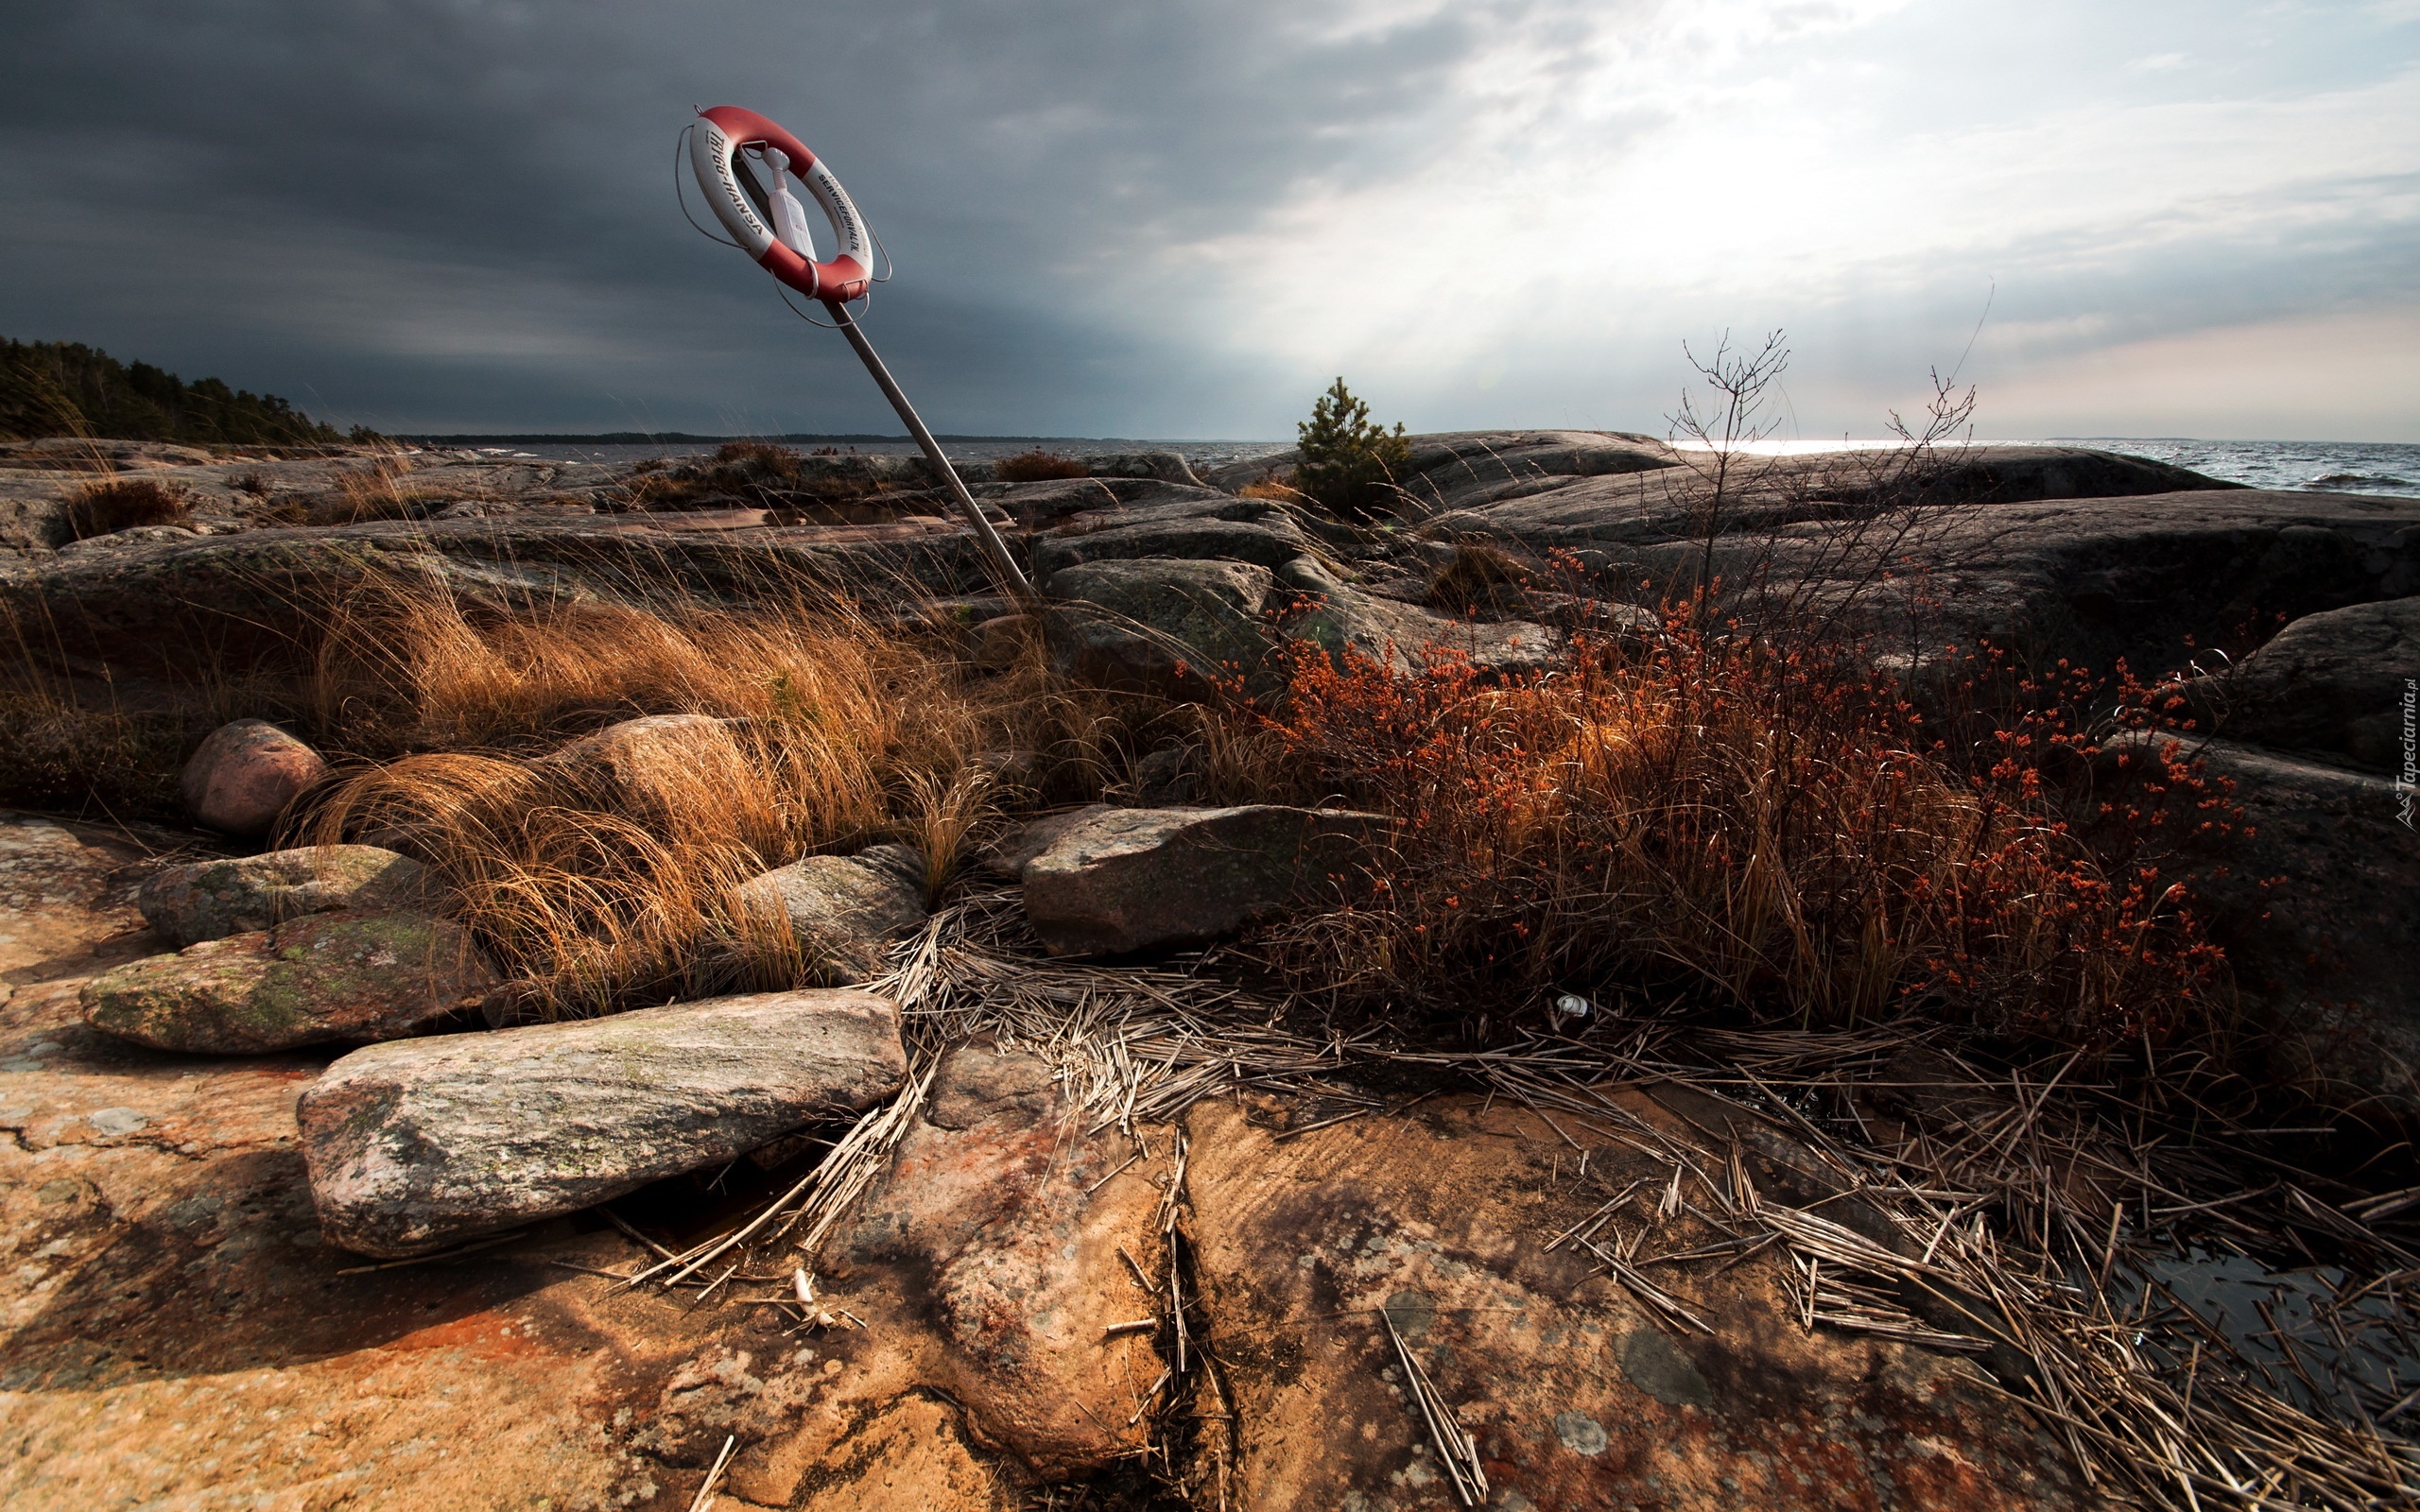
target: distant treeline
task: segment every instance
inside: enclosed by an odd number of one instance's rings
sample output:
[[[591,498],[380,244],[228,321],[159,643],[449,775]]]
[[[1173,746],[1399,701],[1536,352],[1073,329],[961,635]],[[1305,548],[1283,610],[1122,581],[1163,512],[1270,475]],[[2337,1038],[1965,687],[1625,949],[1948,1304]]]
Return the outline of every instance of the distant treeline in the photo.
[[[0,338],[0,440],[81,434],[95,438],[170,441],[197,445],[304,445],[347,439],[330,425],[316,422],[283,398],[234,389],[215,377],[185,384],[174,374],[146,363],[123,364],[100,351],[78,343],[24,342]],[[354,439],[374,438],[358,428]]]

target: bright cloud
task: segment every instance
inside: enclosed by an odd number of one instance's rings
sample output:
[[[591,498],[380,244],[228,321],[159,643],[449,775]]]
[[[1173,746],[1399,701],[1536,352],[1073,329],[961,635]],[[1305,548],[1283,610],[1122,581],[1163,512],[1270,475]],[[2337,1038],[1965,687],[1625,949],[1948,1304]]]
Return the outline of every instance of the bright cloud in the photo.
[[[829,155],[903,263],[874,318],[887,352],[946,430],[1278,437],[1335,372],[1417,427],[1535,423],[1656,429],[1681,379],[1680,341],[1783,325],[1798,349],[1789,398],[1805,435],[1866,433],[1936,365],[1965,359],[1994,429],[2031,415],[2106,434],[2083,412],[2176,374],[2170,431],[2271,436],[2350,414],[2382,438],[2420,434],[2393,404],[2315,408],[2277,374],[2324,359],[2391,378],[2420,282],[2420,12],[2411,0],[1062,0],[1015,6],[929,0],[866,12],[848,29],[770,0],[354,7],[267,0],[236,12],[133,0],[113,8],[21,8],[0,28],[0,332],[75,338],[300,396],[389,427],[673,425],[846,429],[887,423],[840,352],[782,313],[762,276],[691,237],[670,206],[669,143],[692,103],[735,99],[783,117]],[[95,155],[78,123],[111,119],[112,151]]]

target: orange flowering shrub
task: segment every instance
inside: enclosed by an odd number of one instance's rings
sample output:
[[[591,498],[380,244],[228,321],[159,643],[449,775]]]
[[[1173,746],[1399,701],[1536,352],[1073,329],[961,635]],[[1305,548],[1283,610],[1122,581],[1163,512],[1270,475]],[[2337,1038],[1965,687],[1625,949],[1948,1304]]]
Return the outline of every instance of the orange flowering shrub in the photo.
[[[2066,805],[2112,732],[2157,722],[2139,686],[2120,681],[2130,711],[2088,734],[2078,714],[2109,690],[2080,672],[2030,680],[1987,651],[1939,658],[1932,680],[1956,717],[1926,719],[1896,682],[1863,671],[1856,659],[1698,631],[1684,610],[1648,649],[1582,644],[1557,671],[1502,678],[1440,654],[1413,676],[1299,645],[1289,657],[1289,695],[1275,712],[1253,715],[1269,754],[1257,778],[1301,799],[1332,798],[1403,820],[1395,847],[1353,903],[1287,926],[1271,940],[1280,965],[1345,1004],[1469,1015],[1512,1011],[1550,991],[1702,1005],[1763,1020],[1843,1026],[1914,1005],[1989,1029],[2100,1044],[2171,1032],[2205,1002],[2221,966],[2159,864],[2158,832],[2181,819],[2221,824],[2231,811],[2178,750],[2145,747],[2102,809],[2073,816]]]

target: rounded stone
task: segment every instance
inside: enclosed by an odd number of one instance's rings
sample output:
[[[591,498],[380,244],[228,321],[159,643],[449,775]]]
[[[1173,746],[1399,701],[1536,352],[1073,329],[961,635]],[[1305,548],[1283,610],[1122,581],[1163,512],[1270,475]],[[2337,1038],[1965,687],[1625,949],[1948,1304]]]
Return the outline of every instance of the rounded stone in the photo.
[[[299,794],[323,777],[327,769],[325,761],[307,745],[273,724],[258,719],[242,719],[214,730],[187,763],[182,778],[182,795],[188,813],[202,826],[234,836],[252,838],[267,834]]]

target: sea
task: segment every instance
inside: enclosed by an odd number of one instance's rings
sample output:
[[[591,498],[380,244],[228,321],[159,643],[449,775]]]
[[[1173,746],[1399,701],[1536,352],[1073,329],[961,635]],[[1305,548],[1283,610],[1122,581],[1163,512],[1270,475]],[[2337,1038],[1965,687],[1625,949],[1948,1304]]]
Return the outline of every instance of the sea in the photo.
[[[2052,437],[1976,444],[2046,444],[2093,447],[2175,465],[2219,479],[2264,489],[2420,497],[2420,443],[2218,440],[2174,438]],[[1063,437],[944,438],[943,451],[957,460],[987,460],[1037,448],[1067,455],[1091,455],[1155,450],[1177,452],[1194,466],[1214,466],[1285,451],[1291,443],[1279,440],[1219,440]],[[598,443],[564,437],[493,444],[462,442],[499,458],[618,462],[710,453],[719,442],[714,439],[645,443]],[[804,448],[825,445],[869,455],[912,455],[916,444],[905,437],[795,439],[788,443]],[[1768,442],[1757,450],[1801,452],[1889,446],[1893,441],[1854,440]]]
[[[988,460],[1037,449],[1074,457],[1150,451],[1172,451],[1184,455],[1189,464],[1213,466],[1270,455],[1290,448],[1294,442],[1272,440],[1220,440],[1057,437],[941,437],[943,453],[955,460]],[[510,444],[483,444],[474,439],[449,437],[426,440],[406,439],[406,445],[471,447],[496,457],[622,463],[658,456],[686,456],[712,453],[725,438],[686,439],[646,443],[592,443],[577,438],[513,438]],[[840,453],[894,455],[917,455],[919,448],[909,438],[864,438],[782,437],[781,444],[810,452],[828,446]]]
[[[2189,469],[2208,476],[2264,489],[2348,492],[2420,498],[2420,444],[2285,441],[2219,441],[2180,438],[2060,438],[2048,444],[2079,445],[2123,453]]]

